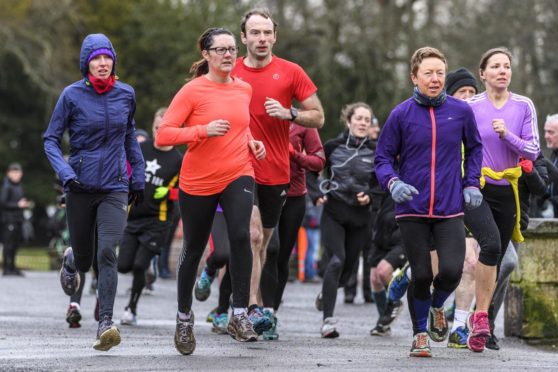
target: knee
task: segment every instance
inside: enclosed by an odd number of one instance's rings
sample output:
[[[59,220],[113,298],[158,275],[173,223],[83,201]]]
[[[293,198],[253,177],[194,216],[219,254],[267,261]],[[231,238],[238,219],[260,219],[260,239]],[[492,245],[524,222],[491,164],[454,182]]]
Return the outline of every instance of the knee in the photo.
[[[385,260],[381,260],[376,269],[376,272],[378,277],[381,284],[386,285],[388,284],[392,277],[393,272],[393,268],[390,263]]]
[[[336,275],[340,275],[344,265],[344,258],[338,257],[337,255],[333,255],[329,260],[327,267],[327,270],[336,274]]]
[[[430,291],[430,287],[433,281],[433,276],[432,272],[427,272],[422,270],[418,272],[413,271],[412,274],[412,281],[416,289],[423,288],[427,288],[429,293]]]
[[[129,273],[132,269],[132,265],[130,265],[130,264],[118,261],[118,263],[117,268],[119,273]]]
[[[99,265],[102,266],[100,265],[116,266],[116,262],[117,263],[115,250],[109,247],[104,247],[106,248],[102,249],[99,247],[100,250],[99,255]]]
[[[251,225],[253,226],[250,226],[250,240],[252,247],[261,247],[263,243],[263,231],[260,227]]]
[[[480,247],[479,260],[482,263],[487,266],[496,266],[500,257],[501,253],[501,245],[498,237],[496,237],[492,239],[487,239],[487,242],[480,243]]]

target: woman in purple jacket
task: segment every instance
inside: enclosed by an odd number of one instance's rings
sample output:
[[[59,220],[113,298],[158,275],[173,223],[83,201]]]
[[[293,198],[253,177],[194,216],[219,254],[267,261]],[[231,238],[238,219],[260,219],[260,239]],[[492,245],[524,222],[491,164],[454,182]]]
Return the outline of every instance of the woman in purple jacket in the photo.
[[[464,208],[476,208],[481,204],[482,195],[479,189],[480,168],[482,159],[482,147],[473,112],[465,102],[446,95],[444,88],[447,66],[445,56],[435,48],[425,47],[416,50],[411,59],[411,76],[414,86],[413,96],[395,107],[392,111],[381,133],[378,143],[375,161],[377,177],[383,188],[390,192],[396,204],[395,209],[405,248],[413,274],[408,292],[408,305],[412,319],[414,336],[410,356],[431,357],[428,335],[433,341],[440,342],[447,338],[448,328],[443,309],[443,303],[460,282],[465,251],[465,237],[463,220]],[[433,279],[429,248],[433,245],[439,256],[438,275]],[[464,172],[462,177],[462,143],[464,148]],[[432,282],[434,289],[432,294],[430,289]]]

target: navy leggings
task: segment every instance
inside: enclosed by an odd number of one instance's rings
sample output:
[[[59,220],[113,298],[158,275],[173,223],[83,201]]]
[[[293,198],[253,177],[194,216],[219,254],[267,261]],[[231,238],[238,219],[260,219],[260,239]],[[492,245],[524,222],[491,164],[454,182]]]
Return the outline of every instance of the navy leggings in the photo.
[[[99,193],[78,193],[68,192],[66,198],[66,213],[71,245],[73,249],[76,265],[78,270],[85,273],[89,270],[93,262],[95,253],[95,240],[97,240],[97,252],[96,257],[98,268],[98,279],[99,313],[100,317],[107,316],[112,317],[115,297],[118,283],[116,249],[122,238],[127,218],[127,193],[123,192]]]
[[[209,238],[217,205],[221,204],[227,225],[227,230],[231,247],[230,270],[233,293],[233,306],[239,308],[246,308],[248,304],[252,263],[252,253],[250,243],[250,221],[253,203],[254,178],[247,176],[242,176],[229,184],[221,193],[205,196],[190,195],[181,190],[179,194],[179,200],[183,226],[183,248],[178,261],[177,271],[178,301],[178,311],[186,313],[190,311],[192,303],[192,293],[196,279],[197,269]]]

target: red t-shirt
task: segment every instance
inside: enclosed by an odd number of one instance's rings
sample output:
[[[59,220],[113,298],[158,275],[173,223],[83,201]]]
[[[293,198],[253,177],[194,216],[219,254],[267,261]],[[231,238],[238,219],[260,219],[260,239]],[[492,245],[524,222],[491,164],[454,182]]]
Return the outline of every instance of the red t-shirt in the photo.
[[[263,160],[253,161],[256,183],[266,185],[279,185],[289,183],[290,177],[289,154],[288,150],[289,142],[289,121],[270,117],[266,112],[264,104],[267,97],[277,100],[286,108],[291,108],[293,98],[300,102],[306,99],[316,92],[317,88],[301,67],[296,64],[280,58],[273,56],[272,61],[266,66],[262,68],[255,68],[247,67],[243,62],[244,56],[237,59],[232,75],[241,79],[250,84],[253,89],[252,99],[250,105],[250,130],[255,139],[263,141],[266,151],[266,156]]]
[[[226,186],[239,177],[245,175],[254,176],[248,142],[251,137],[249,126],[250,119],[249,104],[252,90],[250,86],[236,78],[229,84],[213,82],[201,76],[185,84],[175,96],[165,114],[157,135],[157,144],[162,146],[188,144],[181,168],[179,182],[180,189],[192,195],[210,195],[222,192]],[[207,123],[218,119],[228,120],[231,124],[229,132],[223,136],[207,137]]]

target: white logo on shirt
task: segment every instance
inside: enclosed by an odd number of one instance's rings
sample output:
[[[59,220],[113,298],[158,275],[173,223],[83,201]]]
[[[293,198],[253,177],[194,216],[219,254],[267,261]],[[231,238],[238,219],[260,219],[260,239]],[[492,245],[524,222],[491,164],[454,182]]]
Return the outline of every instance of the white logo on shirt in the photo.
[[[276,73],[272,75],[272,77],[274,80],[278,80],[280,77],[280,75]]]
[[[146,161],[146,165],[145,172],[155,174],[157,170],[161,168],[162,167],[158,164],[157,159],[153,159],[152,161]]]

